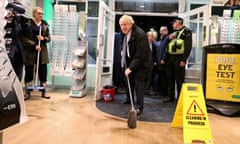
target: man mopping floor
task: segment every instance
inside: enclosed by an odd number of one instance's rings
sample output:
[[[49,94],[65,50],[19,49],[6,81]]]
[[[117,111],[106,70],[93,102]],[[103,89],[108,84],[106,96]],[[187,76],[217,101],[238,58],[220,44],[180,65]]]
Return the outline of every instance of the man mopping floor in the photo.
[[[121,43],[121,66],[123,70],[128,82],[124,83],[129,83],[128,87],[126,88],[127,92],[127,96],[123,104],[129,104],[131,100],[130,99],[130,94],[136,94],[136,100],[135,105],[130,112],[131,116],[129,118],[133,119],[133,123],[136,120],[135,115],[135,110],[137,114],[138,115],[142,114],[144,106],[144,96],[146,89],[146,81],[150,75],[150,74],[152,70],[152,53],[148,44],[147,36],[145,32],[139,27],[135,24],[133,19],[131,16],[127,15],[123,15],[119,20],[119,22],[121,30],[120,39]],[[132,96],[132,102],[134,102],[134,96]],[[131,125],[132,128],[135,125]],[[131,86],[130,88],[129,86],[130,84]]]

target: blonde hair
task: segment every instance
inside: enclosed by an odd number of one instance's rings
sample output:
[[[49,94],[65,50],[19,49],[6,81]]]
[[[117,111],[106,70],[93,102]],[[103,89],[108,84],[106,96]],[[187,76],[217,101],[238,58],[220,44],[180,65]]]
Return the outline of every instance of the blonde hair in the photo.
[[[40,7],[35,7],[34,9],[33,7],[32,13],[32,17],[35,17],[36,12],[39,10],[43,11],[44,10]]]
[[[153,39],[155,39],[156,40],[158,36],[158,32],[152,28],[151,27],[150,31],[147,32],[148,37],[150,35],[152,35]]]
[[[135,23],[132,17],[133,16],[126,15],[125,15],[121,16],[121,18],[119,19],[119,23],[122,21],[126,21],[130,24],[134,24]]]

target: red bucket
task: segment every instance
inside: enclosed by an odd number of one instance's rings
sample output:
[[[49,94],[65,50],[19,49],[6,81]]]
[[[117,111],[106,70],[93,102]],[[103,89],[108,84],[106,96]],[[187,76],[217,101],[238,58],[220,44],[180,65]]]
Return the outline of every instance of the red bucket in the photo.
[[[115,92],[116,87],[115,86],[107,85],[103,87],[102,91],[102,95],[105,102],[110,102],[114,100]]]

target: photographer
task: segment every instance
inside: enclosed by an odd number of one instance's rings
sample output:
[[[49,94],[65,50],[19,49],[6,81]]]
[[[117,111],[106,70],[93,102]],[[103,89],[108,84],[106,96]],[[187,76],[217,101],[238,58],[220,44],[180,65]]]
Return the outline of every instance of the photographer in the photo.
[[[183,19],[181,18],[175,18],[172,24],[173,28],[175,32],[169,35],[168,38],[169,41],[166,55],[164,61],[168,62],[167,63],[167,69],[168,93],[169,99],[162,101],[165,102],[174,102],[175,98],[175,82],[177,86],[177,98],[179,97],[180,91],[185,78],[185,69],[187,58],[189,57],[192,47],[192,34],[191,30],[184,26],[183,23]]]
[[[5,30],[5,37],[4,35],[6,50],[8,55],[15,72],[17,75],[20,81],[21,81],[24,62],[25,58],[24,51],[24,45],[22,41],[24,37],[24,32],[25,34],[24,28],[28,20],[28,19],[23,16],[23,15],[25,12],[25,10],[21,4],[22,3],[14,2],[12,3],[8,3],[6,7],[5,7],[7,11],[7,16],[6,14],[5,19],[7,22],[4,28]]]

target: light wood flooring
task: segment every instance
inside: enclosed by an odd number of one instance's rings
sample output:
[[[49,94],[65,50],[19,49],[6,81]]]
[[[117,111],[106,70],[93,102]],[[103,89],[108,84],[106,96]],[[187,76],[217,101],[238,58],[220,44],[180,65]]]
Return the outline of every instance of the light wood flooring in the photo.
[[[136,129],[129,129],[127,126],[126,119],[124,119],[110,115],[100,111],[96,107],[92,92],[82,98],[69,98],[68,94],[68,90],[59,90],[56,92],[49,92],[52,98],[50,100],[42,99],[38,95],[38,93],[34,94],[30,100],[26,101],[26,108],[28,117],[28,121],[20,125],[16,125],[6,129],[3,132],[3,144],[183,144],[183,132],[182,128],[171,128],[171,123],[158,123],[138,121]],[[240,117],[226,117],[215,114],[209,113],[209,119],[213,136],[214,144],[239,144],[240,136]]]

